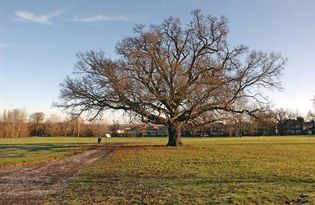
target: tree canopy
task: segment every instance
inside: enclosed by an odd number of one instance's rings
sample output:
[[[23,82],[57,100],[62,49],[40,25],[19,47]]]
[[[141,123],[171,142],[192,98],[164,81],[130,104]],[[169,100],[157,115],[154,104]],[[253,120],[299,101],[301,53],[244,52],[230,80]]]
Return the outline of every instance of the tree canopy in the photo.
[[[227,20],[223,17],[219,18],[204,15],[200,10],[194,10],[190,23],[184,24],[179,18],[169,17],[159,25],[153,25],[148,28],[142,25],[135,25],[134,30],[134,35],[126,38],[117,43],[116,51],[119,58],[115,60],[107,58],[103,51],[92,51],[77,54],[78,59],[73,76],[67,77],[61,86],[61,101],[59,105],[75,115],[80,115],[84,113],[90,113],[94,118],[107,109],[116,110],[123,110],[137,117],[143,121],[159,124],[166,124],[169,128],[169,138],[168,145],[173,146],[181,144],[180,133],[182,126],[186,124],[195,125],[200,125],[224,119],[231,113],[236,113],[253,115],[268,105],[267,97],[263,94],[262,89],[272,89],[281,87],[279,79],[286,61],[279,53],[265,53],[261,51],[251,50],[245,46],[231,46],[227,41],[228,31]]]

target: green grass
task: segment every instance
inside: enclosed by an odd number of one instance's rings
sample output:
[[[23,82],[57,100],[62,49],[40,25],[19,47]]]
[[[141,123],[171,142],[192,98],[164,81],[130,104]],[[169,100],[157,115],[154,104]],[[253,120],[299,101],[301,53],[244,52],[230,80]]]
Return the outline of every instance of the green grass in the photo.
[[[7,139],[0,139],[0,167],[15,166],[25,164],[37,163],[60,159],[73,154],[80,152],[89,148],[96,140],[89,138],[67,138],[57,137],[55,138],[29,138]]]
[[[173,148],[164,146],[166,139],[145,139],[141,141],[137,139],[129,139],[132,143],[117,150],[108,157],[98,162],[84,171],[70,183],[60,195],[57,202],[62,204],[283,204],[287,201],[300,200],[300,194],[304,193],[309,196],[302,199],[309,204],[315,204],[315,136],[311,137],[269,137],[237,138],[218,138],[210,139],[201,138],[197,139],[187,138],[183,139],[185,146]]]
[[[26,138],[0,139],[0,168],[2,167],[22,165],[36,163],[46,162],[48,161],[61,159],[79,152],[86,150],[97,142],[97,138],[87,138],[65,137],[24,137]],[[160,140],[160,138],[149,138],[151,139],[143,138],[110,138],[107,142],[121,142],[136,143],[147,142],[149,141],[153,143],[156,141]],[[103,138],[101,142],[106,143],[106,138]]]
[[[26,137],[22,138],[0,138],[0,144],[44,144],[42,143],[49,144],[69,144],[74,143],[78,144],[95,143],[97,142],[97,138],[93,138],[73,137]]]

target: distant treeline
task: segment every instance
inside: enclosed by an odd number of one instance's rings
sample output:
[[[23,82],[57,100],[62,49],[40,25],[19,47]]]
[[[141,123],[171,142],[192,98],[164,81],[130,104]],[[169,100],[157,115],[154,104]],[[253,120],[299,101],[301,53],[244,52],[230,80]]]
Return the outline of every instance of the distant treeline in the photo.
[[[99,122],[86,122],[80,118],[70,119],[62,119],[56,115],[53,114],[46,118],[44,112],[37,112],[27,115],[26,111],[22,109],[5,110],[0,117],[0,138],[14,138],[32,136],[79,136],[83,137],[104,136],[108,131],[109,126],[105,123]]]
[[[0,116],[0,138],[13,138],[33,136],[63,136],[86,137],[101,137],[109,133],[113,136],[163,136],[168,135],[168,127],[165,125],[156,126],[158,125],[140,123],[132,124],[120,124],[114,121],[110,124],[100,120],[94,121],[85,121],[81,118],[67,118],[63,119],[55,114],[46,117],[43,112],[36,112],[28,115],[24,109],[13,109],[4,111]],[[235,136],[250,135],[254,136],[265,135],[281,135],[304,134],[315,134],[315,114],[309,112],[304,120],[299,114],[286,110],[280,109],[269,113],[263,113],[257,118],[249,118],[243,115],[236,115],[227,119],[223,122],[217,122],[197,127],[184,126],[181,131],[182,136]]]

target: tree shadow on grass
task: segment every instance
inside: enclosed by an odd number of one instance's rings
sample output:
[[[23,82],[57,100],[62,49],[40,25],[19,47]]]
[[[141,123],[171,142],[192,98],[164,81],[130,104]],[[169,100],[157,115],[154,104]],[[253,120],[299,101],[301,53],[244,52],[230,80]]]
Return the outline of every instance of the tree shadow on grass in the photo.
[[[271,178],[259,177],[248,177],[244,178],[226,179],[209,179],[205,178],[187,179],[180,180],[175,184],[180,186],[187,185],[197,185],[216,184],[216,185],[223,184],[274,184],[281,184],[285,185],[296,184],[309,184],[311,185],[315,183],[314,179],[293,178],[287,177],[283,177],[280,176]]]
[[[4,153],[9,152],[7,153],[12,153],[12,151],[21,152],[39,152],[43,151],[56,152],[61,152],[67,149],[73,149],[78,148],[83,145],[75,144],[30,144],[24,145],[10,144],[6,144],[4,145],[0,145],[0,150]],[[4,156],[0,155],[0,158]]]
[[[170,177],[156,176],[146,176],[134,174],[122,174],[118,175],[104,174],[98,174],[94,172],[92,173],[82,173],[81,176],[80,182],[93,183],[97,184],[100,183],[112,183],[110,182],[120,183],[152,181],[152,180],[157,182],[156,185],[162,184],[169,183],[175,186],[180,186],[178,187],[187,186],[205,186],[209,185],[224,186],[228,184],[242,184],[246,185],[253,184],[251,185],[260,184],[278,184],[284,186],[292,186],[305,184],[311,185],[315,184],[315,179],[299,178],[287,177],[279,176],[270,178],[268,177],[247,177],[241,178],[219,179],[214,179],[198,177],[190,176],[192,177],[184,176],[174,176]]]
[[[150,145],[146,144],[142,145],[136,144],[130,144],[132,143],[128,144],[129,143],[125,144],[118,149],[122,149],[125,150],[140,149],[156,148],[167,148],[167,146],[165,145],[154,145],[148,144]]]
[[[218,145],[229,146],[233,147],[231,146],[293,146],[291,145],[296,146],[313,145],[315,145],[315,142],[253,142],[235,143],[219,142],[215,144]]]

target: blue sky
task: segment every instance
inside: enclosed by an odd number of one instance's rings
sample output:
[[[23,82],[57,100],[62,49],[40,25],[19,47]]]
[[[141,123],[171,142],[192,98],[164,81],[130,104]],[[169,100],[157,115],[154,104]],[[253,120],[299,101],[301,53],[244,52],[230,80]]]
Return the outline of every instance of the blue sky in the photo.
[[[109,57],[115,58],[115,43],[132,33],[133,24],[157,24],[169,16],[179,17],[186,23],[190,18],[190,12],[196,8],[201,8],[204,13],[216,16],[226,16],[229,20],[230,35],[228,40],[233,44],[244,44],[253,49],[280,52],[288,61],[282,80],[284,90],[280,92],[267,92],[270,98],[276,106],[298,110],[303,114],[310,110],[314,111],[311,100],[315,93],[315,22],[315,0],[262,0],[258,1],[248,0],[161,0],[157,1],[141,0],[53,0],[0,0],[0,109],[24,108],[29,112],[42,111],[48,113],[61,113],[58,109],[51,107],[52,103],[58,101],[59,85],[67,75],[71,74],[75,61],[75,53],[92,49],[103,49]]]

